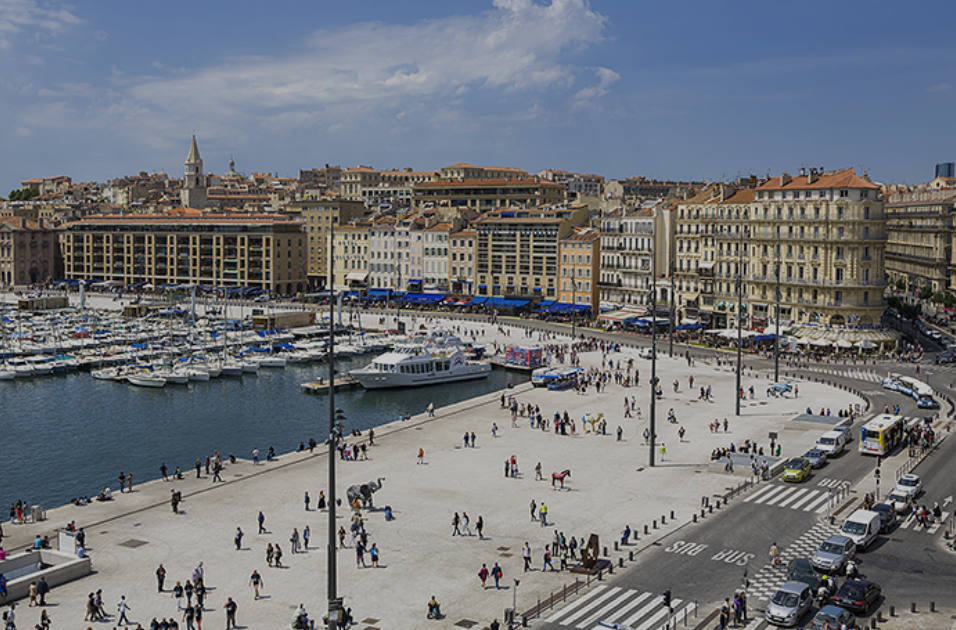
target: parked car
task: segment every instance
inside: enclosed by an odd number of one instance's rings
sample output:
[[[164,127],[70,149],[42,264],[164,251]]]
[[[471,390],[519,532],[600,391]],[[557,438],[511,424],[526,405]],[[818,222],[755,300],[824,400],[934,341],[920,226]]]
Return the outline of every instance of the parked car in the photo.
[[[881,587],[875,583],[858,579],[845,581],[833,597],[834,604],[857,613],[864,613],[881,598]]]
[[[887,532],[897,523],[897,514],[895,509],[892,505],[885,503],[880,503],[869,509],[881,515],[881,532]]]
[[[783,474],[783,480],[786,481],[799,483],[807,479],[810,475],[811,467],[810,461],[803,457],[797,457],[791,459],[786,465]]]
[[[821,449],[815,448],[806,452],[804,456],[809,462],[812,469],[819,469],[827,463],[827,453]]]
[[[849,537],[842,535],[832,535],[825,540],[811,558],[811,564],[817,570],[832,574],[841,573],[848,560],[855,554],[855,543]]]
[[[865,510],[855,510],[845,521],[840,531],[852,540],[858,550],[863,550],[871,544],[876,541],[882,528],[882,519],[881,515],[873,511]]]
[[[810,610],[813,600],[812,592],[809,586],[802,582],[793,581],[785,583],[779,588],[765,608],[765,619],[772,624],[789,627],[798,625],[803,616]]]
[[[905,474],[900,479],[895,486],[894,491],[904,492],[910,495],[915,500],[922,493],[922,483],[920,477],[915,474]]]
[[[854,615],[846,609],[833,605],[826,605],[821,608],[814,617],[808,627],[812,629],[837,629],[843,627],[841,624],[845,624],[845,627],[850,628],[855,627],[856,619]]]

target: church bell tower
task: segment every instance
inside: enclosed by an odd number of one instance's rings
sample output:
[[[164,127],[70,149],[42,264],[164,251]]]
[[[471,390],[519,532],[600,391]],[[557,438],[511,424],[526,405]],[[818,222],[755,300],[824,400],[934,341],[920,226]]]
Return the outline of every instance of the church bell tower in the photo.
[[[207,201],[207,195],[206,180],[203,171],[203,162],[200,156],[195,136],[193,134],[191,145],[185,163],[185,168],[183,184],[181,192],[181,202],[184,207],[199,209],[205,209]]]

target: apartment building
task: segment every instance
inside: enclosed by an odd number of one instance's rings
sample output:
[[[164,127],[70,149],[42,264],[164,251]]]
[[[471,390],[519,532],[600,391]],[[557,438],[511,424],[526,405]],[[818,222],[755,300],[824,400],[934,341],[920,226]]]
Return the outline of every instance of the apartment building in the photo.
[[[579,307],[590,307],[593,314],[597,313],[600,299],[599,282],[601,270],[601,234],[599,230],[589,227],[575,227],[570,233],[559,241],[559,272],[558,303],[573,304]]]
[[[450,264],[450,235],[454,228],[453,224],[449,222],[439,222],[425,229],[423,233],[423,245],[422,264],[424,285],[425,289],[434,289],[447,292],[450,286],[449,278]]]
[[[598,197],[604,193],[604,178],[598,175],[590,174],[574,173],[561,170],[548,169],[537,172],[535,175],[543,180],[565,185],[569,199],[576,199],[580,196],[587,196]]]
[[[956,289],[952,241],[956,211],[956,189],[932,189],[891,193],[885,206],[887,239],[885,255],[885,272],[890,282],[904,281],[909,288],[916,290],[928,284],[934,292],[950,291]]]
[[[394,290],[399,290],[397,249],[396,228],[397,218],[390,216],[378,218],[372,221],[369,230],[369,273],[368,286],[372,288]]]
[[[333,289],[359,289],[368,287],[369,267],[369,241],[371,222],[357,222],[352,224],[335,226],[332,231],[333,237]]]
[[[301,223],[273,214],[214,213],[185,208],[158,214],[98,215],[70,223],[60,237],[65,277],[101,281],[111,280],[123,285],[145,282],[158,286],[165,284],[197,284],[213,286],[246,286],[287,294],[305,290],[307,286],[306,236]]]
[[[423,256],[424,230],[435,223],[434,219],[430,220],[420,216],[408,216],[398,220],[395,227],[396,249],[398,264],[398,285],[402,291],[419,292],[424,291]]]
[[[780,311],[777,315],[782,323],[805,323],[834,326],[879,324],[885,307],[884,255],[887,241],[884,204],[879,187],[848,168],[824,173],[813,168],[794,177],[784,174],[757,186],[749,217],[750,231],[746,234],[749,257],[748,300],[752,304],[749,311],[756,322],[774,312],[778,268],[780,292]]]
[[[512,296],[557,298],[559,271],[558,243],[572,232],[573,227],[584,226],[588,223],[587,207],[562,205],[531,208],[503,208],[488,212],[472,223],[476,233],[475,272],[477,296]]]
[[[619,207],[605,214],[600,220],[601,229],[600,302],[613,307],[624,305],[646,305],[651,291],[654,256],[658,256],[658,270],[666,269],[661,248],[655,245],[655,239],[662,231],[654,229],[658,216],[653,208],[633,208]]]
[[[430,208],[465,207],[481,213],[500,208],[515,208],[524,207],[531,208],[562,203],[566,200],[566,190],[562,184],[544,181],[534,177],[507,177],[509,178],[459,179],[435,181],[416,184],[413,188],[412,207],[416,212]]]
[[[451,292],[460,294],[473,295],[475,286],[475,259],[477,232],[469,227],[460,231],[451,233],[449,237],[450,246],[449,281]]]
[[[340,194],[347,199],[361,201],[371,209],[385,204],[406,207],[410,204],[414,185],[437,180],[440,176],[436,171],[414,171],[410,169],[384,171],[365,166],[342,169],[338,187]]]
[[[47,227],[42,219],[35,221],[20,217],[0,218],[0,287],[19,287],[48,282],[60,276],[61,267],[57,243],[58,231]]]
[[[311,288],[322,288],[326,286],[328,275],[328,250],[330,230],[336,226],[349,224],[354,221],[364,219],[367,213],[364,203],[332,197],[324,197],[316,199],[306,199],[290,203],[283,209],[283,215],[298,219],[303,225],[303,230],[307,237],[307,272]]]

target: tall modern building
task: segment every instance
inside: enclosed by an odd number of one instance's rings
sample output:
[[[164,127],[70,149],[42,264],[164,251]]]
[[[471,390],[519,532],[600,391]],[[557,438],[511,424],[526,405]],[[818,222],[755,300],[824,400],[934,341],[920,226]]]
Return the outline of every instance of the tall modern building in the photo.
[[[205,209],[207,202],[207,183],[203,168],[203,162],[201,158],[195,136],[194,134],[185,163],[185,168],[183,184],[181,192],[181,201],[183,206],[187,208]]]

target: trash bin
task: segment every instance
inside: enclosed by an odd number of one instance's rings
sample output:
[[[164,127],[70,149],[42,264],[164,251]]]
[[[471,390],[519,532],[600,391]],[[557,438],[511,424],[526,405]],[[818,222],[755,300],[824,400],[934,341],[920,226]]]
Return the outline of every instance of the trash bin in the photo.
[[[32,522],[36,523],[40,521],[45,520],[45,516],[41,505],[32,505],[31,508],[31,514]]]

